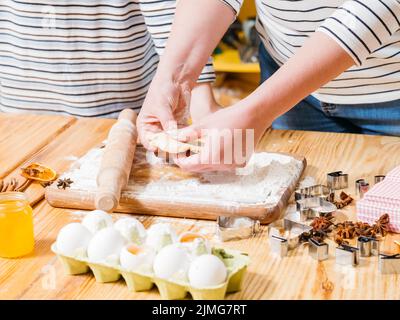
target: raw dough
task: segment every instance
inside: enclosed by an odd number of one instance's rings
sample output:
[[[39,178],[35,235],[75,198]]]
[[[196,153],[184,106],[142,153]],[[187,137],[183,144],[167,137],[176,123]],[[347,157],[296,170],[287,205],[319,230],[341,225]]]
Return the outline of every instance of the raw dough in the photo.
[[[173,137],[173,134],[166,132],[161,132],[153,135],[150,140],[150,145],[155,148],[162,151],[173,154],[186,153],[184,152],[190,151],[193,153],[199,153],[201,148],[200,140],[197,140],[190,143],[184,143],[177,140]]]

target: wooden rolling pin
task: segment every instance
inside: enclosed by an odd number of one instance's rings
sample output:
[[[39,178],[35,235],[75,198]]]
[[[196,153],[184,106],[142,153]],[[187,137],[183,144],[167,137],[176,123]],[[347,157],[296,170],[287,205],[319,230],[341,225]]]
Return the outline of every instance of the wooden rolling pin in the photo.
[[[132,109],[126,109],[121,112],[117,121],[110,130],[101,163],[99,172],[97,176],[97,190],[95,198],[95,208],[109,212],[111,212],[118,207],[122,189],[127,185],[134,158],[137,138],[138,135],[136,125],[137,114]]]

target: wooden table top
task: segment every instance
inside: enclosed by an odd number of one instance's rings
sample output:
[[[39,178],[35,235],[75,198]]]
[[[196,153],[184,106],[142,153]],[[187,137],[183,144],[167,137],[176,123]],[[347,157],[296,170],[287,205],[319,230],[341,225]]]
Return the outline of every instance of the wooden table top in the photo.
[[[303,246],[289,253],[288,257],[281,259],[270,253],[265,226],[262,233],[252,239],[228,242],[224,246],[248,252],[251,259],[243,291],[228,295],[226,299],[400,299],[400,277],[393,275],[380,275],[376,257],[362,259],[358,267],[341,267],[335,264],[333,251],[329,260],[319,263],[309,257],[307,247]],[[33,254],[19,259],[0,259],[0,299],[160,299],[157,290],[141,293],[129,293],[123,281],[107,284],[98,284],[90,274],[77,276],[64,275],[61,265],[50,249],[60,228],[66,224],[79,218],[69,210],[51,208],[43,198],[44,190],[39,184],[32,184],[26,192],[34,208],[34,218],[36,247]],[[66,170],[74,159],[81,156],[104,140],[114,120],[106,119],[76,119],[71,117],[19,115],[0,114],[0,178],[19,177],[19,168],[25,164],[35,161],[49,165],[59,172]],[[349,173],[350,193],[354,194],[354,181],[362,176],[373,182],[373,176],[386,173],[400,163],[400,138],[392,137],[294,131],[268,131],[260,143],[259,150],[297,153],[306,157],[308,164],[305,175],[314,177],[319,183],[325,183],[327,172],[342,170]],[[213,228],[213,222],[184,219],[168,219],[173,221],[178,231]],[[384,249],[395,252],[394,239],[400,239],[400,235],[388,235],[384,241]],[[340,212],[354,219],[354,204]],[[146,226],[161,218],[139,216]]]

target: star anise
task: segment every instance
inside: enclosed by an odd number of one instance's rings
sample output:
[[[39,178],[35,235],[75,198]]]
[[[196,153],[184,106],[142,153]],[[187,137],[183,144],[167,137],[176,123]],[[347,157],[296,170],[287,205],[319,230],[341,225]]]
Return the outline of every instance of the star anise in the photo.
[[[322,231],[326,233],[329,233],[331,230],[332,225],[333,227],[333,221],[332,221],[334,218],[331,214],[320,217],[316,217],[311,224],[311,227],[312,225],[314,231]]]
[[[51,184],[55,181],[42,181],[44,182],[40,182],[40,185],[44,188],[49,187],[47,186],[53,185]]]
[[[300,242],[306,242],[311,239],[319,243],[322,243],[327,236],[327,233],[322,231],[311,230],[308,232],[303,232],[300,236]]]
[[[351,221],[344,221],[344,222],[336,224],[335,228],[336,234],[344,239],[353,239],[356,234],[356,229],[353,222]]]
[[[353,198],[349,195],[342,191],[340,194],[340,201],[335,201],[334,203],[338,209],[340,209],[347,206],[348,205],[353,201]]]
[[[381,236],[386,236],[388,232],[388,226],[390,219],[389,215],[388,214],[384,214],[376,221],[372,228],[372,230],[378,234],[383,235]]]
[[[59,179],[57,182],[57,187],[58,189],[62,189],[66,190],[65,189],[70,187],[73,182],[70,178],[65,178],[63,179]]]
[[[343,239],[343,237],[337,234],[334,236],[334,240],[338,245],[347,244],[348,246],[349,242],[348,241]]]
[[[388,226],[390,218],[388,214],[384,214],[377,220],[375,224],[371,226],[370,224],[363,222],[346,221],[335,224],[331,221],[335,218],[331,215],[327,215],[323,217],[316,217],[310,225],[314,228],[308,232],[304,232],[300,237],[300,242],[306,242],[311,239],[321,243],[333,229],[334,231],[334,241],[339,245],[349,245],[349,239],[361,236],[365,236],[375,238],[378,236],[385,236],[388,232]]]
[[[354,237],[363,236],[371,237],[375,238],[379,235],[384,236],[387,234],[388,230],[389,216],[386,214],[379,218],[373,226],[369,225],[368,223],[360,222],[345,221],[340,223],[338,223],[334,226],[335,234],[334,238],[335,242],[339,244],[344,243],[344,239],[353,239]]]
[[[372,228],[368,223],[360,222],[356,222],[355,224],[354,222],[355,231],[355,235],[358,236],[372,236]]]

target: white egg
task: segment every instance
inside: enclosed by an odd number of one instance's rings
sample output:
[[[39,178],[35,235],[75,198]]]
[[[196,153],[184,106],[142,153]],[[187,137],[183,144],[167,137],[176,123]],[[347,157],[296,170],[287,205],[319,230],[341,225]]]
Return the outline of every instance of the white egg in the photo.
[[[99,262],[118,263],[121,249],[126,245],[126,241],[119,232],[112,227],[108,227],[99,231],[94,235],[89,244],[87,251],[89,260],[93,262]]]
[[[144,242],[146,235],[146,231],[142,223],[138,220],[134,218],[124,218],[117,220],[115,224],[114,223],[114,228],[119,231],[124,238],[126,238],[127,241],[132,242],[137,244],[141,244]]]
[[[190,258],[187,249],[182,246],[178,244],[172,244],[162,248],[155,258],[153,266],[154,274],[158,277],[163,279],[172,280],[178,280],[185,281],[187,278],[187,274],[190,263]]]
[[[102,229],[113,226],[113,223],[111,215],[101,210],[95,210],[90,212],[86,215],[82,221],[82,225],[83,225],[94,234],[101,230]]]
[[[157,251],[166,246],[175,242],[176,242],[177,236],[170,224],[164,223],[159,223],[153,225],[147,230],[146,245],[153,248]]]
[[[67,256],[85,255],[89,243],[92,237],[92,235],[90,231],[80,223],[70,223],[62,228],[59,233],[57,237],[56,243],[56,247],[59,252]]]
[[[210,254],[211,252],[211,246],[208,240],[202,235],[197,233],[191,232],[185,232],[180,235],[179,240],[180,243],[188,248],[192,256],[195,257],[204,254]]]
[[[122,268],[128,271],[136,271],[151,272],[155,256],[155,252],[153,248],[139,247],[133,243],[122,248],[120,255],[120,263]]]
[[[226,267],[223,262],[216,256],[209,254],[198,256],[192,263],[191,263],[188,274],[190,285],[196,288],[204,288],[217,286],[225,282],[227,277],[227,271]]]

